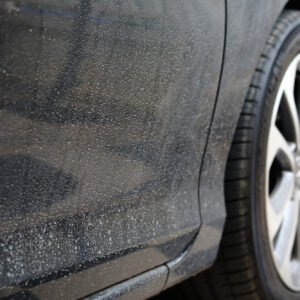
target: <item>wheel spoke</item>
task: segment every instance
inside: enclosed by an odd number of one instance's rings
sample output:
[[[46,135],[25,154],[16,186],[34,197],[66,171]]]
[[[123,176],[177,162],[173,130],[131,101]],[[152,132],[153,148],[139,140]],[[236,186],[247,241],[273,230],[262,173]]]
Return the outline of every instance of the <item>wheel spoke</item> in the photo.
[[[276,255],[280,270],[284,274],[286,278],[291,277],[291,259],[292,251],[295,241],[298,224],[299,216],[299,200],[295,201],[290,201],[288,204],[279,234],[275,247],[275,255]]]
[[[284,88],[285,91],[289,93],[294,93],[294,90],[296,78],[296,74],[299,61],[298,60],[294,60],[289,67],[286,72],[283,79],[282,84]]]
[[[294,181],[294,176],[292,172],[286,172],[288,171],[282,173],[282,176],[279,182],[278,182],[269,198],[267,210],[268,216],[268,225],[270,238],[273,240],[282,222],[287,206],[289,202],[292,198],[295,186]]]
[[[271,127],[270,132],[268,145],[267,166],[267,167],[269,171],[276,155],[280,152],[283,154],[288,161],[289,166],[290,164],[291,169],[294,169],[294,164],[295,164],[294,160],[293,149],[294,148],[293,144],[289,144],[279,130],[275,124],[274,123]]]
[[[295,140],[297,145],[297,149],[299,152],[300,148],[300,130],[299,126],[300,126],[299,120],[298,111],[295,100],[294,91],[298,61],[294,61],[296,62],[292,63],[284,77],[283,82],[283,88],[287,105],[289,112],[290,118],[292,122],[293,129],[295,136]]]

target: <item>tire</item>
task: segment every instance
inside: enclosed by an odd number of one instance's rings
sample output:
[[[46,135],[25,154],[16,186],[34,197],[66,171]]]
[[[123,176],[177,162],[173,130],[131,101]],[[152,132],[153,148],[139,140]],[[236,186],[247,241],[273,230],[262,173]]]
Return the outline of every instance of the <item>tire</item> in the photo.
[[[163,299],[293,299],[300,299],[300,290],[298,285],[294,284],[293,278],[285,275],[276,259],[277,244],[281,237],[279,232],[285,228],[282,222],[277,232],[277,236],[270,238],[272,225],[267,204],[269,200],[278,190],[277,186],[281,181],[282,176],[280,172],[290,172],[295,175],[294,169],[288,167],[287,159],[278,150],[279,159],[277,155],[268,169],[267,164],[272,143],[271,133],[275,114],[276,119],[274,124],[284,130],[284,137],[289,141],[296,137],[296,129],[291,133],[286,122],[290,122],[290,118],[286,118],[286,99],[278,96],[287,70],[289,70],[291,63],[300,51],[300,12],[294,11],[283,11],[267,42],[259,61],[245,100],[235,133],[227,163],[225,178],[225,194],[227,213],[227,218],[219,252],[217,260],[212,268],[168,291]],[[295,203],[297,194],[293,192],[289,203]],[[295,250],[294,243],[291,250],[300,254],[300,247]],[[296,171],[300,174],[300,165]]]

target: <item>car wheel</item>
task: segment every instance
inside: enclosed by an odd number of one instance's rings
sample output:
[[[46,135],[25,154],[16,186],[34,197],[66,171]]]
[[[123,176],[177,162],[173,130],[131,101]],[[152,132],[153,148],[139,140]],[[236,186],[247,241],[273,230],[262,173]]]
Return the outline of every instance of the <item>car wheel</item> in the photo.
[[[300,103],[300,13],[295,11],[284,11],[268,40],[264,51],[259,61],[243,107],[233,140],[227,164],[225,179],[225,192],[227,215],[225,230],[216,264],[209,272],[217,298],[262,299],[300,299],[300,239],[299,216],[300,190],[300,125],[299,121]]]

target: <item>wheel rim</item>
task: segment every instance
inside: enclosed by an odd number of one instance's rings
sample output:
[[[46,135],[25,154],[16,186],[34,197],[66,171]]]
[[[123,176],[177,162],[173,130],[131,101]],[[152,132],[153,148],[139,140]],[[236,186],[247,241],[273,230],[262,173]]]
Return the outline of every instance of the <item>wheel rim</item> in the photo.
[[[300,234],[299,225],[300,191],[300,138],[299,105],[298,88],[298,83],[299,79],[298,72],[300,64],[300,53],[293,60],[287,69],[279,88],[272,114],[268,140],[266,166],[266,212],[269,241],[275,266],[280,277],[286,286],[294,291],[300,291]]]

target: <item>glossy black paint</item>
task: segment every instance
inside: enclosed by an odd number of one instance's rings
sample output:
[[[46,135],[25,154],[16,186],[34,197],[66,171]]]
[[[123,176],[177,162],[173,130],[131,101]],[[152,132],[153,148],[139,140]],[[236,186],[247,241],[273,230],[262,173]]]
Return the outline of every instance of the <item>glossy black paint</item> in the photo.
[[[0,273],[1,297],[22,292],[37,298],[65,299],[82,297],[177,258],[192,243],[201,223],[198,198],[199,172],[215,101],[222,61],[225,27],[225,2],[221,0],[196,0],[156,1],[152,0],[108,1],[5,0],[0,3],[0,86],[1,90],[0,109],[0,193]]]

